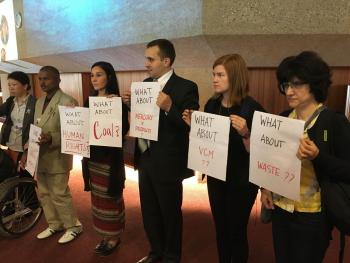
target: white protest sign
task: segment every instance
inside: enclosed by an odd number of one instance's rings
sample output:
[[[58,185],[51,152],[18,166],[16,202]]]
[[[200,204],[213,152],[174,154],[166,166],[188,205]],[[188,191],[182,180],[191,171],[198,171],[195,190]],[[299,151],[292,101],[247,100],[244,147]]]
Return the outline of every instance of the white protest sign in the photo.
[[[188,161],[188,168],[198,171],[224,181],[226,181],[226,173],[230,125],[230,120],[228,117],[196,111],[192,112]]]
[[[301,162],[296,156],[299,145],[304,129],[304,121],[288,118],[266,113],[255,111],[253,119],[252,130],[250,140],[250,166],[249,181],[280,195],[296,201],[300,200],[300,182]]]
[[[89,109],[81,107],[71,107],[59,106],[60,121],[61,129],[61,152],[67,154],[76,154],[80,155],[84,157],[90,157],[89,134]]]
[[[89,97],[90,121],[90,127],[89,138],[90,145],[94,145],[116,147],[122,147],[122,102],[120,97],[114,97],[110,98],[104,97]]]
[[[27,158],[25,169],[33,176],[34,176],[37,168],[39,157],[39,153],[40,147],[38,143],[37,143],[42,132],[41,128],[32,124],[30,125],[29,140]]]
[[[160,110],[156,104],[156,100],[161,89],[159,82],[133,82],[131,88],[131,100],[130,123],[130,136],[157,141],[158,139],[159,114]]]

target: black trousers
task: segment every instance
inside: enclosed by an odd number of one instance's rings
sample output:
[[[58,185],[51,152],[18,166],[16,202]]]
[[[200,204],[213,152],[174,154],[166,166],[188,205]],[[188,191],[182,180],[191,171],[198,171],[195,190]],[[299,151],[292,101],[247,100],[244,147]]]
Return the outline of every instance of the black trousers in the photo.
[[[216,229],[217,246],[220,263],[243,263],[247,262],[249,253],[247,233],[247,226],[251,210],[255,200],[258,189],[258,187],[250,183],[244,186],[238,186],[231,182],[225,182],[209,176],[207,182],[210,205]]]
[[[328,226],[324,216],[322,213],[312,213],[298,212],[290,213],[276,206],[272,214],[272,222],[273,240],[276,263],[322,263],[326,251],[328,247],[331,233],[330,227]]]
[[[182,180],[168,182],[163,181],[154,175],[159,174],[152,165],[147,152],[142,154],[139,165],[139,186],[141,209],[144,227],[147,237],[151,247],[150,255],[162,257],[164,263],[180,262],[181,258],[182,240],[182,209],[181,211],[183,193]]]

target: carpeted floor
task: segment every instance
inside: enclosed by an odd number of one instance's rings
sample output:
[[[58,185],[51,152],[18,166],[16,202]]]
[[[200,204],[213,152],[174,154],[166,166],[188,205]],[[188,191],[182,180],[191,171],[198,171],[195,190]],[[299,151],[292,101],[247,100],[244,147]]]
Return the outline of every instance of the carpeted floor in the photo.
[[[71,177],[70,185],[74,200],[80,219],[84,226],[84,231],[79,238],[70,244],[62,245],[57,244],[60,234],[46,240],[36,240],[35,235],[46,227],[44,216],[32,230],[21,237],[16,239],[9,239],[0,237],[0,262],[9,262],[13,263],[28,262],[34,263],[45,262],[53,263],[58,262],[71,263],[99,262],[134,263],[148,253],[148,246],[143,229],[140,211],[136,174],[130,175],[126,185],[125,193],[126,211],[126,228],[120,248],[108,257],[99,257],[93,253],[93,248],[99,240],[91,227],[90,194],[82,191],[83,185],[79,170],[74,170]],[[213,263],[217,262],[214,228],[211,216],[205,184],[197,184],[194,178],[184,184],[184,201],[183,206],[184,222],[183,245],[183,263]],[[262,262],[274,262],[273,258],[271,226],[262,224],[255,218],[259,207],[254,207],[249,224],[250,258],[249,262],[255,263]],[[330,263],[337,262],[338,240],[338,233],[335,233],[335,239],[328,250],[325,262]],[[350,262],[350,239],[348,238],[348,243],[345,262]]]

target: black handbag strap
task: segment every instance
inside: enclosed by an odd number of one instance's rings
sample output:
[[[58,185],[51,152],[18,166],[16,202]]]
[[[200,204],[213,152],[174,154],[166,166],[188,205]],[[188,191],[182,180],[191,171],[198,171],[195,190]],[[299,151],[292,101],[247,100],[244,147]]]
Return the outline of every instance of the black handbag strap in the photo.
[[[323,105],[321,107],[317,108],[314,112],[308,119],[305,123],[304,126],[304,130],[308,129],[307,128],[314,119],[327,107]]]

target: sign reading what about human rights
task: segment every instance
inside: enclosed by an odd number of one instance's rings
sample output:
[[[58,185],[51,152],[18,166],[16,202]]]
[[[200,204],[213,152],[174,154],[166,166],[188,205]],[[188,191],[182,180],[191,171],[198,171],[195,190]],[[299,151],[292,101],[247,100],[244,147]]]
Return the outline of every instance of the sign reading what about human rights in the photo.
[[[59,106],[60,119],[61,127],[61,152],[68,154],[75,154],[80,155],[84,157],[90,157],[89,135],[89,109],[81,107],[71,107]]]

